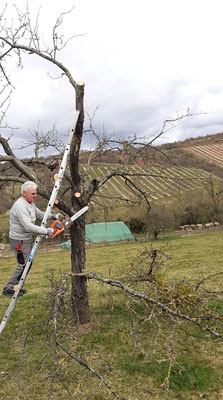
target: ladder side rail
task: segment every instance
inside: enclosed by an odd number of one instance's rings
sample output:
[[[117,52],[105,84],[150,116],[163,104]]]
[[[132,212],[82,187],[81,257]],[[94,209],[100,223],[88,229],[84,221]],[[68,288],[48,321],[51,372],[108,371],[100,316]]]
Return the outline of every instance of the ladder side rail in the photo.
[[[54,187],[49,201],[42,221],[41,226],[45,227],[45,225],[47,221],[48,216],[51,212],[59,190],[61,182],[63,178],[66,169],[67,161],[68,155],[69,157],[70,149],[74,133],[80,112],[76,110],[74,123],[69,135],[63,157],[58,174],[54,175],[58,178],[55,181]]]

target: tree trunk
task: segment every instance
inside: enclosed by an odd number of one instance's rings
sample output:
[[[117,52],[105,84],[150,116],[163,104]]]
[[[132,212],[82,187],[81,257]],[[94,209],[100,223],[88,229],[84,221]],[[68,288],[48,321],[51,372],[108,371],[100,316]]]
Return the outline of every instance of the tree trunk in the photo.
[[[72,311],[74,322],[82,324],[88,323],[90,320],[90,313],[88,299],[87,286],[87,282],[85,278],[81,277],[72,277],[72,289],[71,293],[72,307]],[[85,263],[86,259],[85,252],[85,216],[83,215],[72,225],[71,230],[71,264],[73,273],[81,273],[85,268]]]
[[[78,122],[75,130],[74,137],[71,148],[70,159],[70,171],[72,179],[72,191],[71,198],[73,210],[77,211],[85,205],[84,200],[84,195],[81,190],[81,177],[79,173],[79,155],[83,132],[84,114],[84,108],[83,104],[84,94],[84,82],[79,82],[76,87],[76,107],[80,112]],[[90,322],[90,314],[87,289],[87,283],[86,278],[78,277],[73,277],[72,282],[71,297],[73,318],[75,323],[84,324]],[[83,214],[71,227],[71,269],[73,273],[81,273],[85,268],[85,263],[86,259],[85,252],[85,217]]]

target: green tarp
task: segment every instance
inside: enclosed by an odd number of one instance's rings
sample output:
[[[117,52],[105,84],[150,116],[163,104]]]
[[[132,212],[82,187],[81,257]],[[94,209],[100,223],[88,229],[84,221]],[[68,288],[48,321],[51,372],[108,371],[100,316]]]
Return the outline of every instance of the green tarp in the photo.
[[[99,223],[87,224],[86,227],[86,241],[92,243],[110,242],[130,239],[134,239],[134,237],[131,233],[129,229],[123,222],[119,221],[120,222]]]
[[[119,221],[120,222],[99,223],[87,224],[85,228],[86,242],[93,243],[112,242],[124,240],[131,240],[135,238],[131,233],[129,229],[123,222]],[[70,239],[66,242],[61,244],[62,249],[70,249]]]
[[[71,240],[67,240],[66,242],[61,243],[61,247],[63,250],[70,249],[71,245]]]

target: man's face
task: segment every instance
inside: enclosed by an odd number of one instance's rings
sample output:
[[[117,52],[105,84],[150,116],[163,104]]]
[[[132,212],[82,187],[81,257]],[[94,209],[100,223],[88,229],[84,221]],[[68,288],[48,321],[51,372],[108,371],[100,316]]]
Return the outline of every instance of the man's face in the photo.
[[[31,203],[35,201],[37,195],[37,191],[33,188],[31,188],[27,191],[24,191],[23,194],[22,193],[24,199],[29,203]]]

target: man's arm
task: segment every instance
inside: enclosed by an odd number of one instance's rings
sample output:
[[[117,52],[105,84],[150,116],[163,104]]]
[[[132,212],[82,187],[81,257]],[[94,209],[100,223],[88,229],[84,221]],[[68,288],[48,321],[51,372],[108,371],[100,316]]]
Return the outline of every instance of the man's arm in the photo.
[[[30,233],[46,235],[48,233],[47,228],[35,225],[31,219],[29,211],[27,207],[25,206],[23,207],[21,206],[17,208],[17,217],[19,221],[19,222],[24,229],[25,232],[30,232]]]
[[[34,203],[36,215],[36,219],[41,220],[42,220],[45,214],[45,212],[41,211]],[[47,219],[47,220],[56,219],[54,214],[49,214],[48,218]]]

